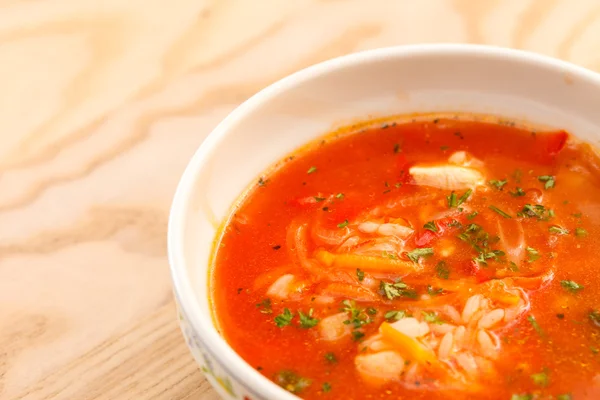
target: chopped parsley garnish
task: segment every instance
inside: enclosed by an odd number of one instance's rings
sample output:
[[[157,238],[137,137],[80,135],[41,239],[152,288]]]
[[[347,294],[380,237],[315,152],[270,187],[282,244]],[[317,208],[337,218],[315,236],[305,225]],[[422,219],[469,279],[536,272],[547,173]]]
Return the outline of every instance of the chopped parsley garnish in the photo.
[[[400,152],[401,150],[401,148],[399,144],[397,142],[394,146],[394,153],[396,153],[396,154]]]
[[[367,309],[366,307],[366,312],[367,314],[372,316],[377,314],[377,310],[376,309],[372,307],[368,307]]]
[[[362,282],[364,279],[365,275],[364,271],[363,271],[358,268],[357,267],[356,272],[358,281]]]
[[[301,392],[305,389],[311,384],[311,380],[300,376],[296,373],[292,371],[288,370],[284,370],[275,374],[274,379],[275,383],[292,393],[296,394]]]
[[[600,327],[600,311],[594,309],[589,312],[588,317],[592,323],[596,324],[595,325]]]
[[[474,258],[474,261],[484,265],[487,265],[487,260],[492,259],[496,261],[498,261],[500,257],[501,257],[505,256],[505,252],[504,252],[500,250],[492,250],[485,252],[481,252],[478,256]]]
[[[511,271],[516,272],[520,271],[519,270],[518,266],[517,265],[517,264],[512,261],[509,262],[509,267]]]
[[[331,387],[330,383],[326,382],[324,383],[323,383],[322,387],[322,391],[325,393],[329,392],[330,390],[331,392]]]
[[[338,224],[337,223],[337,227],[341,229],[346,227],[349,223],[347,219],[342,222]]]
[[[550,209],[546,209],[543,205],[539,204],[534,205],[526,204],[522,210],[516,215],[520,217],[532,218],[536,218],[540,220],[546,221],[553,217],[554,217],[554,211]]]
[[[444,151],[449,149],[449,146],[443,145],[444,146],[440,146],[440,150]]]
[[[311,308],[307,314],[305,314],[300,311],[298,312],[300,323],[300,327],[304,329],[308,329],[313,327],[317,325],[319,321],[319,319],[315,318],[312,317],[313,313],[313,309]]]
[[[542,387],[547,387],[549,383],[548,370],[544,368],[544,371],[537,373],[531,375],[531,378],[535,385]]]
[[[397,256],[394,254],[387,251],[383,251],[382,253],[382,257],[392,259],[397,259]]]
[[[528,261],[529,263],[533,262],[537,260],[541,257],[539,253],[539,251],[534,248],[530,247],[527,247],[526,250],[528,254],[529,258]]]
[[[587,236],[588,233],[587,232],[585,229],[579,227],[575,229],[575,235],[578,237],[583,237]]]
[[[516,187],[516,190],[513,192],[509,192],[511,196],[515,197],[519,197],[524,196],[526,195],[525,191],[520,187]]]
[[[556,314],[556,316],[557,318],[562,320],[562,318],[563,320],[565,315],[563,313],[560,313]]]
[[[468,189],[458,200],[458,202],[457,206],[459,206],[468,200],[468,199],[472,193],[472,189]]]
[[[488,183],[492,186],[493,186],[497,188],[495,189],[502,190],[504,186],[509,182],[505,179],[506,180],[490,180]]]
[[[439,317],[435,312],[429,312],[423,311],[422,313],[424,321],[429,323],[440,324],[444,324],[445,322],[441,319]]]
[[[317,170],[318,169],[314,166],[310,167],[307,171],[307,174],[311,174],[316,172]]]
[[[314,197],[315,201],[320,202],[321,202],[327,199],[323,197],[315,197],[317,196]]]
[[[329,352],[325,354],[324,357],[327,362],[332,363],[332,364],[337,362],[337,359],[334,353],[333,352]]]
[[[563,394],[557,395],[557,400],[572,400],[572,395],[567,393],[568,394]]]
[[[349,313],[349,319],[343,322],[347,325],[351,324],[356,330],[364,325],[372,322],[371,318],[365,313],[363,309],[357,307],[355,302],[350,300],[345,300],[342,302],[343,308],[340,310]]]
[[[467,218],[470,220],[474,218],[478,215],[478,212],[476,211],[473,212],[467,215]]]
[[[351,332],[352,340],[354,341],[358,341],[362,339],[365,335],[364,333],[360,331],[355,330]]]
[[[415,263],[418,263],[420,258],[423,257],[430,256],[434,254],[434,252],[433,248],[418,248],[408,252],[407,253],[407,257],[412,261]]]
[[[557,225],[554,225],[549,227],[549,232],[552,233],[559,235],[567,235],[570,233],[568,229],[561,227]]]
[[[560,283],[563,288],[574,293],[575,293],[583,289],[585,287],[571,280],[561,280]]]
[[[538,180],[541,182],[545,182],[544,188],[547,190],[551,188],[554,188],[555,184],[555,178],[552,176],[545,175],[543,176],[538,176]]]
[[[334,196],[338,199],[342,199],[346,196],[342,193],[339,193]]]
[[[503,217],[508,219],[512,218],[510,215],[497,207],[493,205],[490,205],[489,208],[490,209]]]
[[[270,314],[273,312],[272,308],[272,304],[270,299],[269,298],[265,298],[263,301],[255,305],[260,309],[261,314],[262,313],[265,314]]]
[[[445,261],[440,261],[436,266],[436,272],[437,276],[441,279],[447,279],[449,278],[450,270],[449,270]]]
[[[400,310],[392,310],[385,313],[384,318],[389,321],[396,321],[401,319],[405,317],[406,315],[406,311]]]
[[[288,308],[285,308],[283,313],[279,315],[274,318],[276,325],[280,328],[284,327],[290,324],[293,318],[293,314],[291,312]]]
[[[399,280],[394,283],[390,283],[381,281],[380,286],[380,291],[387,299],[392,300],[398,297],[416,298],[417,294],[415,290],[410,289],[407,284]]]
[[[532,326],[540,336],[545,336],[543,331],[542,329],[536,320],[532,315],[528,315],[527,319],[531,324]]]
[[[513,394],[510,399],[511,400],[533,400],[533,395],[525,393],[526,394]]]
[[[427,285],[427,293],[432,296],[435,296],[443,293],[444,290],[441,288],[435,288],[430,285]]]
[[[457,207],[458,202],[456,194],[453,190],[449,196],[447,196],[448,208],[453,208]]]
[[[439,230],[437,226],[434,221],[428,221],[424,226],[424,228],[433,232],[438,232]]]
[[[265,181],[263,177],[260,177],[258,180],[258,185],[261,186],[261,187],[266,185],[266,179]]]

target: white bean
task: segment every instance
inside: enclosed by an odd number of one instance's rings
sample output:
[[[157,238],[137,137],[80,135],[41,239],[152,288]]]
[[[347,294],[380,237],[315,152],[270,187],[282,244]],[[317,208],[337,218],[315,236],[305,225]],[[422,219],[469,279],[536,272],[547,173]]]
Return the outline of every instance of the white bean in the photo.
[[[457,327],[453,333],[454,339],[454,343],[456,348],[462,348],[465,335],[466,329],[463,325]]]
[[[462,322],[460,314],[456,309],[455,307],[449,305],[445,305],[443,311],[452,321],[452,322],[456,324],[460,324]]]

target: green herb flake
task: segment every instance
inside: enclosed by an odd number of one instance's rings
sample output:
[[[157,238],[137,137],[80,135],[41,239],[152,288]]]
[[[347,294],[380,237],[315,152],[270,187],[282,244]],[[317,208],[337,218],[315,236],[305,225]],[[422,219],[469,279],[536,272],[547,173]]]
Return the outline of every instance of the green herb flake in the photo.
[[[557,395],[556,399],[559,400],[572,400],[572,395],[567,393],[568,394],[563,394]]]
[[[325,200],[327,199],[323,197],[314,197],[315,201],[320,202],[324,201]]]
[[[552,176],[545,175],[543,176],[538,176],[538,180],[541,182],[545,182],[544,188],[547,190],[555,187],[555,178]]]
[[[503,211],[497,207],[493,205],[490,205],[489,208],[490,209],[505,218],[508,219],[512,218],[509,214]]]
[[[261,176],[258,180],[258,185],[261,186],[261,187],[266,185],[267,181],[262,177]]]
[[[449,278],[450,272],[445,261],[441,261],[437,263],[436,268],[436,273],[439,278],[447,280]]]
[[[440,324],[444,324],[445,322],[441,319],[439,317],[435,312],[429,312],[423,311],[422,313],[424,321],[429,323]]]
[[[433,248],[418,248],[406,253],[408,258],[415,263],[418,263],[420,258],[430,256],[434,254],[434,252]]]
[[[560,283],[563,288],[573,293],[575,293],[583,289],[585,287],[571,280],[561,280]]]
[[[272,314],[273,310],[272,309],[272,304],[270,299],[268,297],[261,302],[255,305],[260,309],[259,311],[264,314]]]
[[[474,219],[478,214],[478,212],[476,211],[473,212],[467,215],[467,218],[470,220]]]
[[[554,225],[549,227],[549,232],[554,234],[561,235],[567,235],[570,233],[568,229],[561,227],[557,225]]]
[[[473,192],[472,189],[468,189],[458,200],[457,206],[459,206],[468,200],[468,199],[472,193]],[[462,211],[461,209],[460,211]]]
[[[312,317],[313,313],[313,309],[310,309],[308,313],[306,314],[305,314],[300,311],[298,312],[300,323],[300,328],[304,329],[308,329],[313,327],[317,325],[319,321],[319,319],[315,318]]]
[[[424,225],[424,229],[430,230],[430,231],[434,232],[438,232],[439,230],[437,226],[434,221],[429,221]]]
[[[366,314],[364,309],[357,307],[355,302],[350,300],[344,300],[342,303],[342,307],[341,311],[349,313],[349,319],[343,322],[345,323],[343,324],[352,325],[356,330],[364,325],[372,322],[371,318]]]
[[[397,321],[405,317],[406,317],[406,311],[398,310],[392,310],[385,313],[384,318],[389,321]]]
[[[528,254],[528,262],[531,263],[537,260],[541,257],[538,250],[534,248],[530,247],[527,247],[526,250]]]
[[[417,298],[417,292],[411,289],[406,284],[400,280],[398,282],[392,283],[381,281],[380,284],[380,291],[387,299],[392,300],[398,297]]]
[[[291,312],[288,308],[285,308],[283,313],[279,315],[274,318],[276,325],[280,328],[282,328],[290,324],[293,318],[293,314]]]
[[[340,199],[340,200],[344,198],[346,196],[342,193],[337,193],[335,197],[338,199]]]
[[[354,332],[353,330],[351,334],[353,342],[354,341],[360,341],[365,335],[363,332],[355,330]]]
[[[509,182],[505,179],[506,180],[490,180],[488,183],[492,186],[499,190],[502,190],[504,186]]]
[[[588,314],[588,318],[589,318],[591,322],[600,327],[600,311],[598,310],[592,309]]]
[[[349,223],[347,219],[342,222],[338,224],[337,225],[338,228],[342,229],[348,226]]]
[[[431,296],[436,296],[443,293],[443,289],[441,288],[434,288],[433,286],[429,285],[427,285],[426,290],[427,288],[427,293]]]
[[[547,387],[549,383],[548,369],[545,369],[541,372],[530,375],[531,378],[534,384],[541,387]]]
[[[511,400],[533,400],[533,395],[525,393],[523,394],[513,394],[510,399]]]
[[[443,145],[444,146],[440,146],[440,150],[445,151],[449,149],[449,146]]]
[[[397,143],[395,144],[393,149],[395,154],[399,153],[401,150],[401,148],[399,144]]]
[[[513,192],[509,192],[510,195],[514,197],[518,197],[525,196],[526,194],[524,190],[520,187],[516,187],[516,190]]]
[[[365,275],[364,271],[363,271],[358,268],[357,267],[356,272],[358,281],[362,282],[364,280],[365,276]]]
[[[575,236],[579,237],[583,237],[587,236],[588,233],[587,232],[584,228],[578,227],[575,230]]]
[[[454,191],[448,196],[447,197],[448,206],[449,208],[453,208],[457,207],[457,197],[455,192]]]
[[[288,370],[283,370],[274,375],[274,382],[283,388],[292,393],[298,394],[308,387],[312,383],[310,379],[299,376],[298,374],[292,371]]]
[[[516,272],[520,271],[519,270],[518,266],[517,265],[517,264],[512,261],[509,262],[509,267],[511,271]]]
[[[536,320],[532,315],[528,315],[527,319],[531,324],[534,329],[539,335],[543,337],[545,335],[542,329]]]
[[[310,167],[307,171],[307,174],[311,174],[316,172],[317,170],[318,169],[314,166]]]
[[[337,363],[337,359],[334,353],[333,352],[329,352],[325,354],[324,357],[327,362],[332,364]]]
[[[325,383],[324,382],[322,386],[322,390],[325,394],[326,393],[331,391],[331,387],[330,383],[326,382]]]
[[[543,205],[539,204],[534,205],[526,204],[523,208],[516,216],[527,218],[535,218],[541,221],[547,221],[554,216],[554,211],[550,209],[546,209]]]

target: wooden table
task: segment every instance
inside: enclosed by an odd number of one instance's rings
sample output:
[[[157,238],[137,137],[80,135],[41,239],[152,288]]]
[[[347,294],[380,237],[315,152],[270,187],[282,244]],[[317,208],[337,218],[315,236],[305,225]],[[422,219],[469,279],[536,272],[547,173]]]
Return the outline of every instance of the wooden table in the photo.
[[[419,42],[476,42],[534,50],[600,70],[600,5],[597,0],[368,0],[287,0],[225,1],[179,0],[0,0],[0,399],[217,399],[189,356],[176,322],[166,258],[166,235],[168,211],[176,184],[189,158],[211,129],[232,109],[261,88],[294,71],[332,57],[369,48]]]

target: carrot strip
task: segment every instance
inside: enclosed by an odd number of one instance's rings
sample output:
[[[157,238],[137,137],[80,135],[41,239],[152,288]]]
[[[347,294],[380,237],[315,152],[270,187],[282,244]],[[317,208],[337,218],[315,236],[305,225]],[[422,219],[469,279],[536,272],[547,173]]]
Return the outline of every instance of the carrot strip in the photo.
[[[316,259],[327,267],[334,267],[352,269],[358,268],[367,272],[395,272],[406,273],[413,272],[415,268],[414,264],[408,261],[395,259],[391,259],[369,256],[365,256],[350,254],[334,254],[324,250],[319,250],[315,255]]]
[[[380,331],[384,339],[397,348],[399,352],[409,360],[417,362],[421,364],[434,365],[438,364],[438,360],[433,352],[426,348],[413,338],[404,334],[393,327],[388,322],[383,322],[380,327]]]

